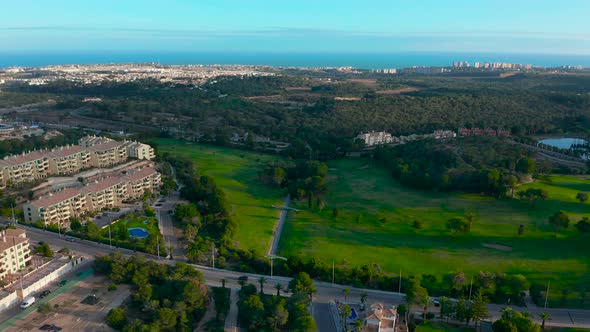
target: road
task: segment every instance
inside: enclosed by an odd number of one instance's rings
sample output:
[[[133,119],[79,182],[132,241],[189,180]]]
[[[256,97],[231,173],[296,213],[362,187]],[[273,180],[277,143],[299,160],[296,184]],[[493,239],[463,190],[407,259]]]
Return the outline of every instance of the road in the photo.
[[[273,231],[271,238],[270,245],[267,255],[277,255],[278,251],[278,248],[283,227],[288,215],[289,209],[288,209],[290,202],[290,195],[287,195],[285,199],[283,204],[283,208],[280,210],[279,217],[276,222]]]
[[[166,243],[167,252],[171,250],[172,258],[182,261],[187,261],[181,243],[179,243],[175,228],[173,224],[171,211],[174,210],[176,204],[180,204],[181,200],[178,191],[173,191],[168,197],[159,200],[153,207],[157,212],[159,217],[159,227]]]
[[[393,292],[356,288],[315,281],[317,292],[313,298],[313,304],[315,308],[313,312],[320,331],[334,331],[333,323],[325,305],[335,299],[344,300],[343,289],[348,287],[351,291],[347,299],[352,300],[360,299],[361,292],[367,292],[369,302],[383,302],[387,304],[398,304],[404,302],[404,294]],[[74,242],[68,242],[57,234],[42,230],[19,225],[27,230],[28,237],[35,242],[41,241],[49,243],[55,249],[67,247],[79,254],[94,256],[98,254],[108,254],[114,252],[120,252],[126,255],[133,255],[134,251],[125,249],[109,247],[108,245],[99,244],[83,240]],[[553,319],[546,324],[549,326],[556,326],[590,328],[590,310],[566,309],[547,309]],[[226,279],[226,287],[239,288],[238,278],[243,275],[247,275],[250,281],[255,282],[261,275],[243,273],[219,269],[214,269],[198,265],[192,265],[202,273],[208,286],[221,286],[221,279]],[[291,278],[274,276],[272,279],[265,275],[268,279],[265,289],[268,294],[275,292],[273,287],[277,282],[286,287]],[[489,309],[494,318],[498,318],[504,305],[489,304]],[[514,307],[515,310],[532,312],[536,320],[540,322],[538,315],[542,310],[537,308],[522,308]],[[178,260],[159,259],[160,263],[175,264]],[[140,254],[149,259],[157,260],[157,257],[145,254]]]

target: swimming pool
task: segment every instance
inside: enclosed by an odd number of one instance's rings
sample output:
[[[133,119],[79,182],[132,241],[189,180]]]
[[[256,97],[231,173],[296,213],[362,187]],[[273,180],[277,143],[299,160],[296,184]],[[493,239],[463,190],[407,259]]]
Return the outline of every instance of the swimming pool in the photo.
[[[138,238],[147,238],[149,235],[146,229],[137,227],[138,228],[132,228],[128,229],[130,236]]]
[[[358,318],[357,312],[356,312],[355,308],[351,308],[351,315],[347,318],[350,320],[357,320]]]

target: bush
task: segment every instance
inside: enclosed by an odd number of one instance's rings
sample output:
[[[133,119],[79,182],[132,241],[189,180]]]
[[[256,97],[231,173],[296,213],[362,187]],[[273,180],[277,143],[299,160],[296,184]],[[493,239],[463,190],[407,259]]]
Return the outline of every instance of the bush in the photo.
[[[46,314],[50,312],[51,312],[52,309],[49,303],[42,303],[44,304],[40,304],[38,308],[38,312],[42,314]]]
[[[429,320],[431,320],[435,318],[435,313],[431,312],[428,312],[426,315],[426,319]]]
[[[109,311],[109,312],[106,318],[106,321],[109,326],[113,328],[118,330],[122,329],[125,325],[126,321],[126,317],[125,312],[122,308],[114,308]]]
[[[108,287],[108,291],[116,291],[117,289],[117,285],[113,283],[111,283]]]

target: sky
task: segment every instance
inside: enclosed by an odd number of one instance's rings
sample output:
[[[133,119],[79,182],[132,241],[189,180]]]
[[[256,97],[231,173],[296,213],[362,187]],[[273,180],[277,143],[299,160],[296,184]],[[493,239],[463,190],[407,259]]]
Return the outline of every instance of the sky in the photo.
[[[297,0],[168,0],[164,1],[140,0],[0,0],[0,53],[55,52],[134,52],[138,51],[163,52],[236,52],[337,53],[444,52],[567,54],[590,55],[590,0],[389,0]]]

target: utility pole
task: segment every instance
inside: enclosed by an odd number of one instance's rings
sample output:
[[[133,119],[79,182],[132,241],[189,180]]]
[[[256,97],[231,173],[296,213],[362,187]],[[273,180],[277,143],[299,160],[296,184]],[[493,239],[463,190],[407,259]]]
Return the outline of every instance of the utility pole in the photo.
[[[399,280],[399,282],[398,293],[402,294],[401,293],[402,277],[402,270],[400,269]]]
[[[334,259],[332,262],[332,283],[334,286],[335,280],[335,268]]]
[[[273,258],[275,257],[271,256],[270,259],[270,277],[272,280],[273,276]]]
[[[469,297],[469,301],[471,301],[472,293],[473,280],[473,276],[472,275],[470,284]]]
[[[549,280],[547,287],[545,299],[544,307],[545,311],[547,308],[548,300],[549,290],[550,282]]]
[[[159,240],[159,236],[156,236],[157,242],[157,254],[158,260],[160,259],[160,255]]]
[[[213,243],[212,244],[211,254],[212,256],[212,267],[214,270],[215,266],[215,247]]]
[[[16,225],[17,221],[15,217],[14,209],[14,205],[11,205],[12,211],[12,215],[13,223],[15,223]]]
[[[112,249],[112,243],[111,230],[112,220],[109,224],[109,244]]]

